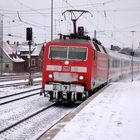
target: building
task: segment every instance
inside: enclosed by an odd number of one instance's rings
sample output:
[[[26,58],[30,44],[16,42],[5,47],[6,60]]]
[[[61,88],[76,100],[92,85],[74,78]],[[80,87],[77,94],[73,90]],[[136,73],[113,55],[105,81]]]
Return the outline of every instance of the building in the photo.
[[[27,43],[25,43],[19,44],[18,42],[13,44],[10,44],[8,40],[7,42],[5,42],[1,43],[0,48],[1,48],[0,55],[1,65],[0,68],[1,73],[8,72],[6,73],[15,72],[29,72],[29,47]],[[38,72],[42,71],[42,67],[43,53],[43,45],[41,44],[37,44],[39,45],[32,45],[31,48],[31,71],[34,72]]]
[[[14,51],[10,45],[6,42],[1,41],[0,44],[0,72],[3,73],[19,72],[22,72],[24,70],[24,66],[25,60],[21,58],[20,54]]]
[[[36,45],[31,45],[31,71],[33,72],[37,72],[42,71],[43,55],[43,45],[41,44],[34,44]],[[20,44],[22,45],[18,45],[17,48],[18,52],[20,52],[20,56],[25,60],[24,67],[24,69],[27,73],[29,70],[29,56],[30,58],[29,53],[29,46],[26,44]]]

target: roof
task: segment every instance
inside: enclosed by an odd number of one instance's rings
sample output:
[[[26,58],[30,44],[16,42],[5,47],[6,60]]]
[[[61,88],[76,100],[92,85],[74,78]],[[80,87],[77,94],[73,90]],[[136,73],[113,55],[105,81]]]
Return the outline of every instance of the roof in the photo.
[[[50,42],[62,42],[66,43],[64,42],[69,43],[87,43],[85,44],[90,43],[91,43],[91,40],[81,39],[56,39]]]
[[[109,55],[109,56],[114,57],[119,59],[123,58],[124,59],[130,60],[131,56],[126,55],[122,54],[117,51],[109,50],[111,49],[106,49]]]
[[[31,53],[32,51],[31,56],[39,56],[40,53],[42,49],[43,45],[41,44],[37,45],[31,45]],[[27,45],[21,45],[17,46],[15,45],[13,46],[14,50],[16,50],[18,52],[26,52],[26,54],[25,54],[26,56],[29,51],[29,46]]]
[[[40,53],[42,49],[43,45],[42,44],[35,46],[35,47],[31,55],[32,56],[38,56]]]
[[[16,63],[24,62],[25,60],[19,57],[17,53],[15,51],[8,43],[4,42],[2,42],[2,45],[4,46],[1,46],[0,47],[2,47],[2,49],[3,51],[10,60]],[[14,54],[14,55],[13,56],[13,54]]]
[[[22,62],[26,61],[18,56],[14,57],[11,59],[15,62]]]
[[[25,51],[28,52],[29,50],[29,46],[27,45],[19,45],[18,47],[17,45],[17,50],[21,52]],[[31,45],[31,50],[32,52],[35,48],[36,47]]]

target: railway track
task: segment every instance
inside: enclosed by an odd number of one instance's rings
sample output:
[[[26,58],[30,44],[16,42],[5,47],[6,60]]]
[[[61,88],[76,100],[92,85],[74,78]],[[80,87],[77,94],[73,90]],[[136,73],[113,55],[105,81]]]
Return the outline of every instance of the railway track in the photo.
[[[11,81],[11,83],[1,83],[0,81],[0,88],[12,87],[13,86],[27,85],[28,85],[28,80],[24,80],[26,81]],[[35,85],[37,85],[41,83],[41,80],[37,80],[32,83]]]
[[[73,108],[67,108],[66,106],[60,107],[62,106],[55,106],[57,105],[50,102],[46,102],[46,99],[45,99],[40,96],[38,96],[36,100],[37,102],[27,103],[28,106],[26,110],[21,112],[20,111],[22,106],[23,108],[25,104],[21,105],[21,107],[15,111],[13,107],[13,113],[4,113],[7,112],[8,112],[8,105],[7,107],[7,111],[4,109],[2,110],[3,116],[9,115],[10,116],[5,119],[6,122],[4,124],[2,120],[0,122],[2,125],[0,126],[2,126],[0,130],[0,139],[3,140],[7,139],[22,140],[24,139],[29,140],[31,139],[34,140],[40,139],[41,136],[48,131],[54,126],[61,120],[77,106],[76,106]],[[13,115],[13,114],[18,111],[19,111],[19,113],[17,115]],[[41,106],[41,104],[43,100],[45,101]],[[37,107],[34,105],[38,103],[38,107]],[[31,105],[34,109],[35,110],[31,109]],[[32,111],[27,112],[29,111],[28,110],[32,110]],[[9,122],[10,120],[10,124]]]
[[[14,127],[15,127],[20,124],[23,123],[23,122],[28,120],[42,112],[46,110],[55,105],[55,103],[53,103],[44,108],[39,110],[34,113],[33,113],[30,115],[16,122],[9,126],[8,126],[5,128],[1,130],[0,131],[0,136],[1,134],[2,133],[3,133]]]
[[[6,75],[0,76],[0,88],[10,87],[14,86],[27,85],[28,85],[29,81],[29,75],[28,74],[24,74],[22,75]],[[41,75],[42,74],[34,74],[32,75],[33,81],[33,85],[37,85],[41,83],[42,80]]]
[[[31,103],[30,104],[25,111],[21,111],[25,104],[21,105],[21,107],[15,111],[13,107],[13,113],[8,113],[8,107],[10,104],[5,105],[4,109],[7,105],[7,110],[3,109],[0,111],[3,115],[4,116],[0,118],[2,118],[7,115],[9,115],[10,116],[6,118],[4,124],[3,121],[5,119],[0,120],[0,125],[2,126],[0,130],[0,140],[10,139],[19,140],[24,140],[22,139],[31,140],[29,139],[35,140],[39,139],[43,134],[49,130],[70,112],[74,109],[72,108],[64,108],[59,106],[55,106],[56,104],[51,103],[44,100],[44,96],[42,99],[41,96],[37,96],[32,97],[35,98],[37,102]],[[14,112],[16,112],[18,111],[20,112],[16,115],[14,115]],[[40,105],[42,102],[42,100],[46,101],[44,102],[45,104]],[[38,101],[38,107],[36,108],[35,104],[37,103]],[[34,110],[31,109],[31,105],[33,107],[34,105]],[[20,105],[20,99],[18,102],[19,102]],[[1,98],[4,99],[4,97]],[[27,106],[29,104],[28,102]],[[16,102],[15,105],[16,107]],[[46,104],[47,102],[47,106]]]
[[[0,138],[1,140],[8,139],[19,139],[17,140],[23,139],[27,139],[25,140],[32,139],[38,139],[45,131],[49,129],[53,126],[61,119],[67,114],[73,110],[73,108],[69,108],[69,109],[56,106],[56,103],[52,103],[48,102],[50,103],[45,107],[20,120],[13,124],[5,128],[0,130]]]
[[[29,78],[29,75],[28,74],[25,74],[21,75],[6,75],[0,76],[0,82],[12,81],[19,80],[24,80]],[[41,76],[41,74],[33,74],[32,77],[35,78],[40,78]]]
[[[26,91],[13,94],[5,96],[0,97],[0,105],[2,105],[12,102],[26,98],[28,98],[28,97],[36,95],[40,93],[40,89],[42,88],[38,88],[34,89]]]

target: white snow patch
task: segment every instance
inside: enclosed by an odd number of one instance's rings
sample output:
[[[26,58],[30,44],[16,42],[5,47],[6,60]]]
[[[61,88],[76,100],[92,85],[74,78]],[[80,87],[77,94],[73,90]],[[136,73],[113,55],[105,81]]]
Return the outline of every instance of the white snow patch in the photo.
[[[140,81],[136,81],[132,82],[121,82],[113,83],[107,88],[99,95],[85,107],[71,120],[71,122],[66,125],[53,139],[54,140],[63,140],[61,139],[68,140],[139,140],[140,138],[140,113],[139,109],[140,105]]]

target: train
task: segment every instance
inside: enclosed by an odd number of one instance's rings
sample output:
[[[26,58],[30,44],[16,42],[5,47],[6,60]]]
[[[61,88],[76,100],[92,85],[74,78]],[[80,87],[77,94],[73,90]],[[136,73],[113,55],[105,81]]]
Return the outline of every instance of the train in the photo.
[[[108,83],[108,82],[116,80],[121,77],[133,71],[134,72],[140,71],[140,59],[134,57],[132,62],[132,56],[130,56],[113,51],[104,47],[98,40],[94,38],[92,39],[88,36],[83,35],[83,27],[79,27],[77,34],[64,35],[60,35],[60,38],[49,42],[45,44],[44,51],[44,60],[42,76],[42,92],[44,96],[49,96],[50,100],[56,102],[61,102],[65,101],[68,102],[80,102],[86,99],[93,94],[93,91],[99,87]]]

